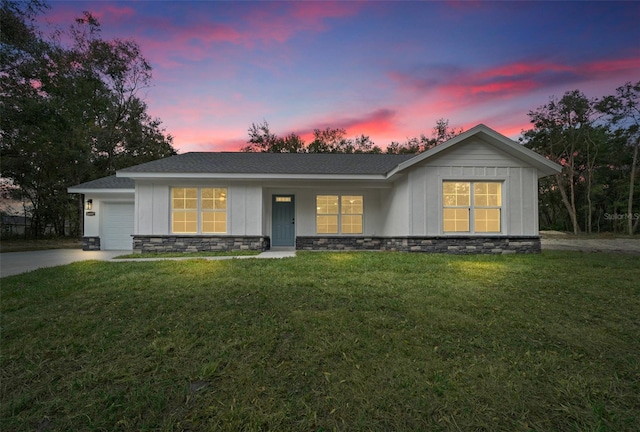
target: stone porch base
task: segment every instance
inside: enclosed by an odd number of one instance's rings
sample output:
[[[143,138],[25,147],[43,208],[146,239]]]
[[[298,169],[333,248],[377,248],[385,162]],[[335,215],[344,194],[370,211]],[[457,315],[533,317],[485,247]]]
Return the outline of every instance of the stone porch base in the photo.
[[[296,237],[296,250],[371,250],[436,253],[467,254],[498,254],[521,253],[541,253],[541,247],[540,236],[466,237],[324,237],[310,236],[308,237]]]

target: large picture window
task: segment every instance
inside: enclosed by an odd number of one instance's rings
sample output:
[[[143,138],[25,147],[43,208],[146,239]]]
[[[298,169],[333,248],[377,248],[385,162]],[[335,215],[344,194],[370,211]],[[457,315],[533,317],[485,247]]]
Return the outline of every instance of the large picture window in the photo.
[[[172,233],[181,234],[222,234],[227,232],[227,188],[172,188],[171,193],[171,225]]]
[[[363,234],[363,196],[359,195],[318,195],[316,198],[316,229],[318,234]]]
[[[501,233],[501,221],[502,195],[500,182],[453,182],[445,181],[443,185],[443,232],[490,233]]]

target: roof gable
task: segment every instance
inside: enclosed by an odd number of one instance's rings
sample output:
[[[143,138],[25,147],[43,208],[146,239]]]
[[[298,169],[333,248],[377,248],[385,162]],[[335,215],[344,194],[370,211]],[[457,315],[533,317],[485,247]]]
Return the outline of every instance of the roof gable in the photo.
[[[480,166],[487,167],[530,167],[530,163],[501,150],[478,136],[475,135],[465,140],[434,155],[412,166],[459,166],[476,167]]]
[[[471,138],[475,137],[493,146],[496,150],[504,153],[538,169],[539,177],[554,174],[561,171],[562,167],[531,150],[482,124],[480,124],[466,131],[447,141],[400,164],[389,176],[392,176],[426,160],[433,159],[455,147],[462,145]]]

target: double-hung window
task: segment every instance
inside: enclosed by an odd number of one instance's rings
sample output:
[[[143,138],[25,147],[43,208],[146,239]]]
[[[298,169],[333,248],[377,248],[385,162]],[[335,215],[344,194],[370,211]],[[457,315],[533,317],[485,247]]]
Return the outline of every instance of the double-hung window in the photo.
[[[317,195],[316,200],[316,230],[318,234],[363,234],[363,195]]]
[[[459,233],[501,233],[502,187],[501,182],[456,182],[444,181],[443,186],[443,231]]]
[[[172,233],[179,234],[223,234],[227,232],[227,188],[171,188],[171,225]]]

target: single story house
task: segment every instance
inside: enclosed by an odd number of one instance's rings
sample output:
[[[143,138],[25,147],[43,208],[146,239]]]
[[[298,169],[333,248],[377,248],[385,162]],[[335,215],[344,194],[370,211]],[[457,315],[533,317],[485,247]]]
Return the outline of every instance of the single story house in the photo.
[[[301,250],[389,250],[460,253],[493,253],[536,252],[540,250],[538,223],[538,178],[561,172],[561,166],[481,124],[419,155],[204,152],[186,153],[119,170],[116,175],[71,187],[68,192],[85,194],[85,206],[83,247],[87,250],[103,249],[130,250],[137,252],[290,248]]]

